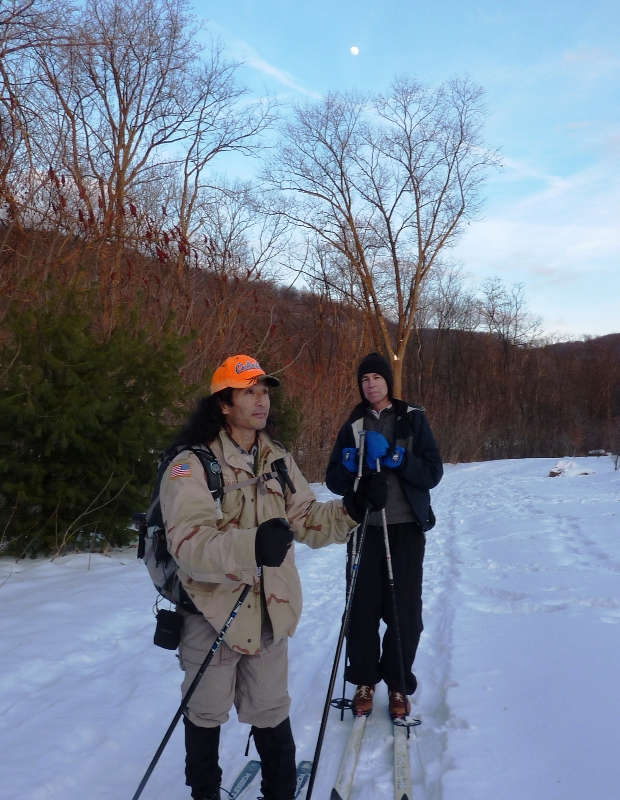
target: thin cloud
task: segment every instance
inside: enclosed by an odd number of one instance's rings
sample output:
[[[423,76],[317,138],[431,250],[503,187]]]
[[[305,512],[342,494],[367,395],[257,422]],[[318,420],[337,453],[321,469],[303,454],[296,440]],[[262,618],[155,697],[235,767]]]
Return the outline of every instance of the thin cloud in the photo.
[[[213,20],[209,20],[208,25],[209,29],[216,32],[226,43],[228,50],[234,58],[242,62],[247,66],[265,75],[297,93],[315,99],[321,99],[322,95],[303,86],[292,76],[287,72],[266,61],[259,53],[246,42],[230,33],[226,28]]]
[[[265,60],[246,44],[241,42],[239,48],[241,51],[240,55],[246,65],[274,79],[280,83],[296,92],[315,99],[321,99],[321,94],[305,88],[295,81],[293,77],[286,72],[276,67]]]
[[[531,165],[524,161],[512,158],[502,154],[502,164],[506,178],[511,180],[534,179],[546,182],[552,182],[558,180],[558,178]]]
[[[586,48],[564,52],[561,61],[564,64],[581,70],[585,67],[591,69],[595,77],[603,73],[611,71],[614,72],[620,68],[620,59],[599,49],[587,49]]]

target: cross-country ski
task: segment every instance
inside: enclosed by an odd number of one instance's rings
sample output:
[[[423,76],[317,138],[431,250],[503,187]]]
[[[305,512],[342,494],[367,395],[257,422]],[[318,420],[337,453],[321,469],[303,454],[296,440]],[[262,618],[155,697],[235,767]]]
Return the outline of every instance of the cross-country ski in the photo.
[[[227,795],[230,800],[237,800],[253,784],[256,777],[260,772],[260,761],[256,760],[249,760],[235,780]],[[294,800],[302,797],[304,789],[307,783],[311,767],[311,761],[301,761],[297,766],[297,778],[294,796]]]
[[[368,716],[363,715],[355,717],[345,752],[342,761],[336,782],[331,794],[330,800],[348,800],[352,788],[359,755],[366,726],[368,720]]]
[[[355,779],[359,756],[362,746],[369,716],[361,715],[355,717],[334,787],[332,789],[330,800],[349,800]],[[420,760],[414,729],[415,725],[405,725],[393,724],[394,758],[394,800],[412,800],[413,796],[410,764],[409,741],[407,731],[408,727],[415,746],[416,760]]]
[[[230,800],[237,800],[240,796],[250,785],[260,770],[260,761],[254,760],[250,760],[245,766],[234,782],[230,790],[229,795]]]
[[[297,781],[294,796],[295,800],[302,797],[304,790],[307,785],[313,762],[305,760],[300,762],[297,766]]]
[[[396,725],[394,725],[394,800],[412,800],[412,792],[410,767],[407,728]]]

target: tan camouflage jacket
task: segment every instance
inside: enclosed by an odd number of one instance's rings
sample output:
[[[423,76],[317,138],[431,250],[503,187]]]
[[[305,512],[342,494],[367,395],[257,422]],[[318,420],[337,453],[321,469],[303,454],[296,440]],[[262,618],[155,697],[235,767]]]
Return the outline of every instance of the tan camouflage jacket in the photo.
[[[217,630],[221,629],[245,584],[250,583],[254,587],[226,635],[228,646],[245,654],[258,654],[261,634],[261,592],[255,557],[255,537],[258,524],[276,517],[286,518],[292,526],[295,540],[316,549],[335,542],[345,543],[356,523],[345,511],[341,499],[319,503],[290,454],[261,432],[258,437],[257,476],[270,471],[272,462],[280,457],[285,459],[296,493],[292,494],[287,488],[285,496],[276,477],[263,483],[237,488],[224,495],[220,511],[209,490],[202,465],[196,456],[186,451],[179,454],[171,463],[161,480],[160,497],[169,550],[179,567],[178,574],[185,589],[197,607]],[[263,567],[264,601],[272,624],[275,642],[294,634],[302,609],[302,593],[292,546],[279,568]],[[221,465],[225,485],[238,483],[254,476],[246,458],[222,430],[219,436],[210,446]]]

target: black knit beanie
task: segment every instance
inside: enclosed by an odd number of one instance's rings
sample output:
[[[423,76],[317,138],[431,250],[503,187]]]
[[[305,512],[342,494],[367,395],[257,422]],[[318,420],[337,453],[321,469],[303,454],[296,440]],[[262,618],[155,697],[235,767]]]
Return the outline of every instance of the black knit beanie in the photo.
[[[381,375],[386,381],[388,388],[388,395],[391,401],[393,397],[394,380],[392,370],[388,361],[377,352],[372,352],[363,358],[358,368],[357,376],[359,389],[362,401],[366,402],[362,387],[362,379],[363,375],[373,373]]]

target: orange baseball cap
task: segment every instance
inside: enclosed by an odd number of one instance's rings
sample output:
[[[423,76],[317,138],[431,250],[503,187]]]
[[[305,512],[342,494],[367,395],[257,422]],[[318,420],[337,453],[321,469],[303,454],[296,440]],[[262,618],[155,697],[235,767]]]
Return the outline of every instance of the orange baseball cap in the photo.
[[[213,374],[211,385],[211,394],[215,393],[227,388],[235,388],[239,389],[254,385],[260,381],[274,388],[280,386],[280,381],[272,376],[267,376],[256,359],[246,355],[240,354],[228,358]]]

